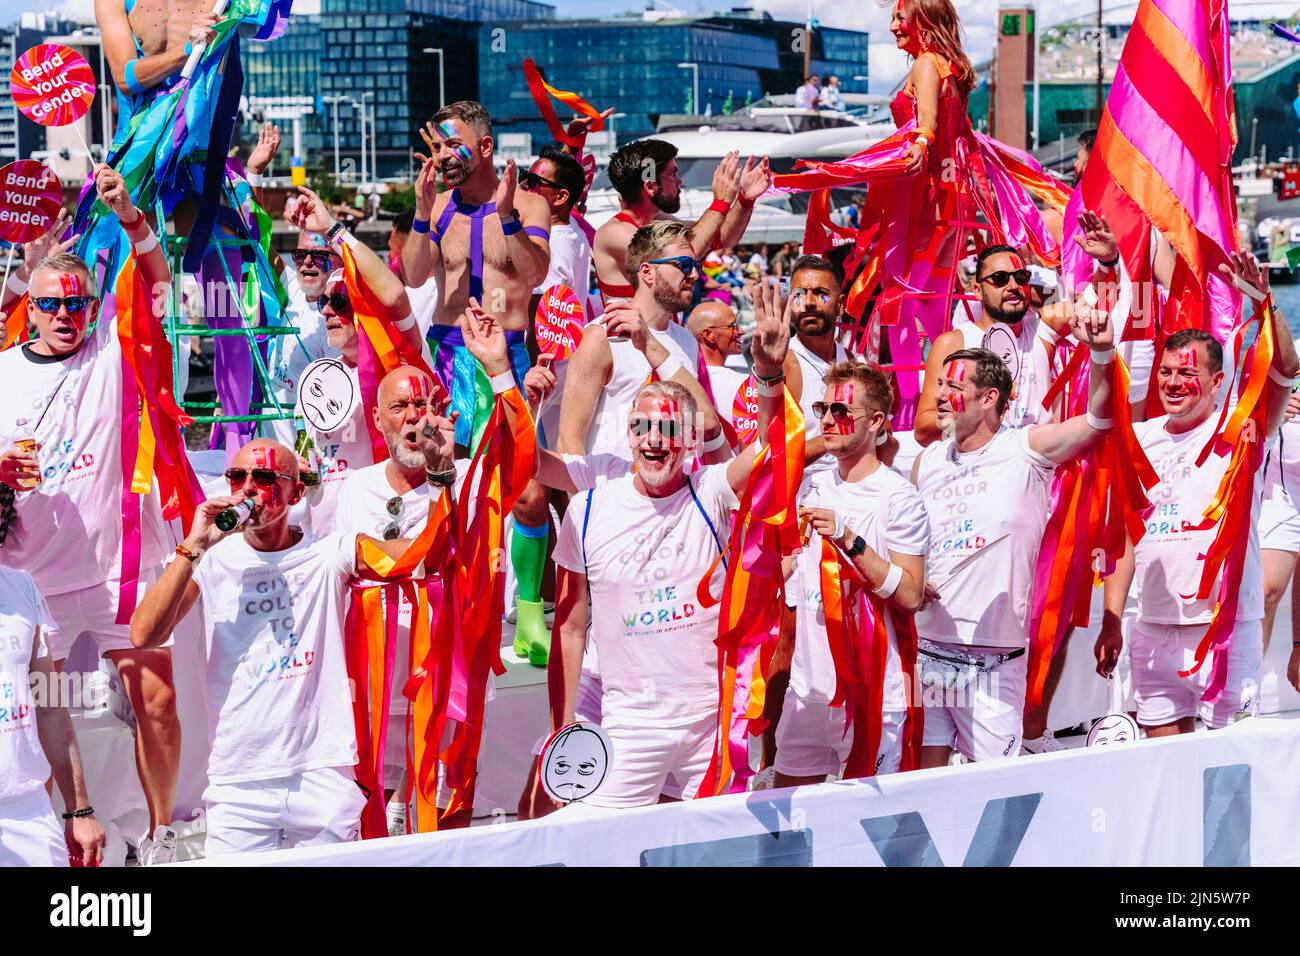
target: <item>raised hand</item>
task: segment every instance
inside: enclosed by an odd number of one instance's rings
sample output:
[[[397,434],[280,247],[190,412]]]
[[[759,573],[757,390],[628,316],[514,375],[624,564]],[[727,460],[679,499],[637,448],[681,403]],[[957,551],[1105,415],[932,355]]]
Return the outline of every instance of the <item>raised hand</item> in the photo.
[[[330,213],[328,208],[316,193],[304,186],[298,187],[300,199],[289,218],[289,223],[300,230],[318,233],[324,233],[335,224],[336,220]]]
[[[566,132],[570,138],[585,137],[590,131],[595,122],[595,118],[585,115],[577,116],[568,124]],[[600,112],[600,119],[602,123],[612,115],[616,108],[610,107]]]
[[[740,176],[740,196],[749,202],[753,202],[763,195],[772,185],[772,177],[768,157],[764,156],[756,160],[753,156],[748,159]]]
[[[206,551],[225,537],[227,533],[218,528],[215,523],[216,516],[221,512],[245,501],[249,497],[241,493],[210,498],[200,504],[196,510],[189,534],[184,543],[185,547],[192,551]]]
[[[431,156],[437,152],[437,143],[441,140],[435,130],[432,120],[427,120],[423,126],[418,129],[418,133],[428,149]]]
[[[761,280],[755,288],[753,297],[755,327],[751,342],[751,353],[755,375],[770,379],[774,377],[782,370],[789,346],[792,299],[784,294],[778,280],[770,278]]]
[[[1249,251],[1239,250],[1229,254],[1229,264],[1219,266],[1219,272],[1229,279],[1243,292],[1259,302],[1270,294],[1268,270],[1260,268],[1259,264]]]
[[[1076,304],[1070,322],[1071,330],[1077,340],[1087,345],[1094,351],[1108,351],[1114,348],[1115,333],[1107,311],[1090,307],[1081,302]]]
[[[497,215],[503,219],[509,218],[514,208],[514,200],[518,177],[518,172],[515,160],[509,159],[493,198],[496,205]]]
[[[425,412],[416,427],[416,441],[424,455],[427,470],[441,474],[454,468],[455,424],[458,413],[453,411],[448,417],[438,414],[431,404],[426,406]]]
[[[1091,258],[1099,262],[1111,262],[1119,256],[1118,247],[1112,231],[1105,217],[1089,210],[1083,210],[1078,217],[1080,232],[1073,237],[1078,246]]]
[[[438,169],[433,159],[416,152],[414,156],[422,163],[420,171],[414,187],[416,204],[415,218],[422,220],[428,220],[431,216],[436,203]]]
[[[267,121],[259,131],[257,142],[250,154],[247,164],[247,168],[250,173],[261,175],[277,154],[281,144],[281,135],[278,127]]]
[[[95,171],[95,183],[99,198],[109,209],[117,215],[122,224],[129,225],[138,221],[142,214],[137,210],[132,201],[123,179],[116,170],[105,164],[99,164]]]
[[[720,162],[714,173],[712,184],[712,192],[715,199],[724,201],[729,204],[735,200],[738,192],[739,150],[733,150],[725,155]]]
[[[505,333],[501,325],[483,310],[477,300],[471,296],[462,316],[461,325],[466,347],[490,377],[510,371]]]
[[[550,353],[544,353],[539,356],[537,363],[526,373],[523,385],[528,403],[535,409],[553,392],[559,381],[550,366],[554,356]]]
[[[18,271],[19,277],[25,281],[29,278],[31,273],[39,263],[50,256],[66,252],[80,236],[74,235],[60,242],[59,237],[67,228],[72,218],[66,209],[61,208],[51,227],[42,236],[23,244],[23,262]]]
[[[628,300],[611,299],[607,304],[602,316],[604,327],[608,336],[613,339],[629,339],[637,350],[644,353],[650,337],[649,330],[640,312]]]

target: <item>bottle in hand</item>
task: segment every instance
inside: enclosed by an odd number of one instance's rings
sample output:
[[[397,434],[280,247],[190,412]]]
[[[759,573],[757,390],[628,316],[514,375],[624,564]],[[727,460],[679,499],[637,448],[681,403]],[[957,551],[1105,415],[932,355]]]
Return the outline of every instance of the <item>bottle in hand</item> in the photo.
[[[229,508],[223,510],[216,515],[214,522],[218,529],[225,533],[229,533],[240,529],[245,525],[256,509],[257,503],[255,499],[249,498]]]
[[[20,419],[16,423],[14,446],[19,451],[33,456],[37,455],[38,447],[33,428],[27,419]],[[22,488],[34,488],[40,485],[42,480],[38,472],[35,478],[23,479],[19,483]]]

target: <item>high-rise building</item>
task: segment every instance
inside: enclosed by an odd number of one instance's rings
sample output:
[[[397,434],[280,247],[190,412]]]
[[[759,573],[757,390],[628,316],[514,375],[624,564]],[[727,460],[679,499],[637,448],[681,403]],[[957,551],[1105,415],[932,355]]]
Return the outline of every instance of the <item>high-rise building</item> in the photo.
[[[715,114],[769,94],[792,94],[803,79],[806,32],[802,23],[779,21],[744,7],[719,16],[661,15],[654,11],[599,20],[519,22],[479,29],[478,54],[482,100],[502,130],[530,133],[535,143],[551,138],[526,88],[521,65],[525,58],[535,59],[553,86],[578,92],[596,106],[612,106],[625,115],[617,120],[618,140],[624,141],[653,133],[658,115],[710,111]],[[817,27],[811,33],[810,70],[820,75],[837,74],[843,92],[867,92],[866,83],[853,78],[867,74],[868,33]]]
[[[322,0],[321,27],[320,93],[324,107],[325,153],[332,156],[334,110],[337,102],[339,142],[344,174],[373,176],[372,164],[377,164],[380,178],[404,174],[410,169],[412,148],[420,144],[415,130],[444,103],[462,99],[480,99],[479,26],[488,31],[505,22],[551,20],[555,7],[532,0]],[[369,157],[361,157],[363,107]]]

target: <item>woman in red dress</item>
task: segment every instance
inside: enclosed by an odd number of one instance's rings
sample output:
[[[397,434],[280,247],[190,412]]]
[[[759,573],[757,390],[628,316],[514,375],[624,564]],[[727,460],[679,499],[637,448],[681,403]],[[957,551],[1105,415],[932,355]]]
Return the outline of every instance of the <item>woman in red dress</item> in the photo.
[[[977,78],[960,44],[959,21],[951,0],[896,0],[890,28],[898,46],[914,59],[907,82],[890,105],[898,133],[839,163],[799,162],[799,172],[774,177],[776,191],[812,191],[804,252],[825,252],[835,234],[855,241],[856,249],[846,264],[848,273],[861,267],[846,300],[846,313],[862,317],[875,293],[870,326],[861,330],[856,348],[875,361],[882,330],[888,330],[891,361],[898,378],[901,402],[894,426],[903,430],[912,428],[923,365],[921,334],[933,340],[950,326],[958,267],[972,237],[979,247],[994,241],[1024,248],[1046,264],[1056,265],[1060,252],[1032,196],[1062,211],[1070,194],[1026,154],[974,131],[967,113],[967,100]],[[855,234],[829,221],[829,188],[867,185],[860,230]]]

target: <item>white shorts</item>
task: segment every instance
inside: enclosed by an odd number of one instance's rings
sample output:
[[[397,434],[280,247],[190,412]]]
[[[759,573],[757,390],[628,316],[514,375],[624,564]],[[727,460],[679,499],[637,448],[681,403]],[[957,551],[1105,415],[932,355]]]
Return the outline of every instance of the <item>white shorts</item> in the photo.
[[[69,853],[63,829],[55,815],[50,799],[43,787],[38,787],[29,794],[0,803],[0,867],[68,867]]]
[[[846,729],[847,709],[830,707],[828,702],[801,699],[791,687],[787,687],[776,733],[777,756],[774,765],[776,772],[788,777],[817,777],[840,774],[853,742],[852,729]],[[883,712],[882,733],[875,766],[877,774],[898,772],[902,755],[902,731],[906,718],[905,712]]]
[[[1287,498],[1287,500],[1265,499],[1261,505],[1258,529],[1261,549],[1295,553],[1300,552],[1300,512]]]
[[[921,700],[924,709],[923,746],[954,748],[970,761],[985,762],[1018,755],[1023,731],[1023,714],[1026,698],[1027,654],[1023,654],[989,670],[982,670],[965,686],[948,691],[922,685]],[[918,667],[923,667],[926,656],[918,654]],[[962,652],[962,648],[953,645],[953,652]]]
[[[52,617],[59,629],[50,642],[52,659],[56,661],[66,660],[74,642],[83,633],[89,634],[96,645],[101,656],[110,651],[132,650],[129,624],[120,625],[115,622],[120,584],[118,578],[111,578],[100,584],[69,592],[46,596],[46,602]],[[162,568],[141,569],[137,594],[140,600],[145,592],[161,576]],[[169,634],[163,646],[171,646],[174,640]]]
[[[599,807],[626,808],[656,804],[661,795],[681,799],[692,799],[703,780],[711,759],[718,724],[715,714],[711,711],[696,719],[671,728],[604,725],[613,747],[613,764],[601,788],[583,803]]]
[[[353,841],[359,838],[361,813],[366,799],[355,781],[352,767],[315,769],[277,779],[228,784],[210,784],[203,796],[207,810],[206,855],[210,857],[225,854],[266,851],[299,846],[325,845]]]
[[[1193,666],[1197,646],[1206,631],[1206,625],[1164,625],[1136,621],[1131,629],[1129,643],[1138,723],[1146,727],[1168,724],[1183,718],[1198,716],[1211,728],[1218,728],[1233,722],[1239,712],[1254,716],[1258,710],[1259,680],[1263,654],[1262,621],[1237,622],[1229,650],[1227,677],[1223,692],[1214,704],[1200,701],[1213,671],[1214,658],[1213,651],[1196,673],[1184,678],[1178,673]]]

